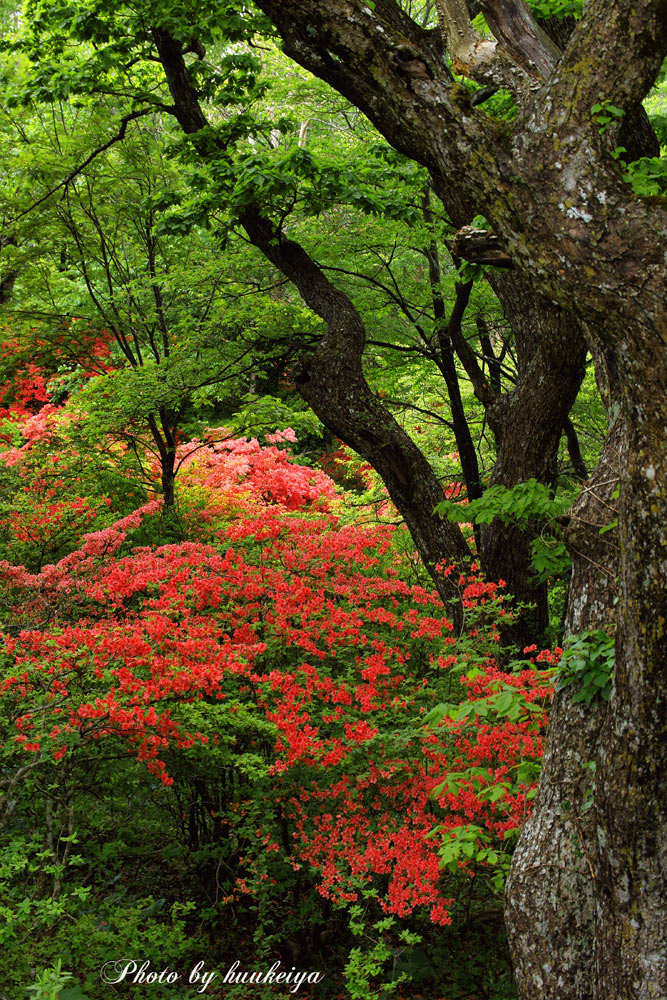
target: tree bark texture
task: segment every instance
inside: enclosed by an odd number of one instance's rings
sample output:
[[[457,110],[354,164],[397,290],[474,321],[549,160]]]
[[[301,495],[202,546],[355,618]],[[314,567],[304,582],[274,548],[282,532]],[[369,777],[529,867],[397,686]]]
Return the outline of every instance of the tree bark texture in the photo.
[[[616,658],[613,694],[600,736],[595,805],[598,827],[596,960],[595,997],[613,996],[652,1000],[667,996],[667,924],[664,911],[667,865],[665,776],[667,767],[667,670],[667,446],[667,374],[663,356],[654,337],[645,336],[638,357],[627,342],[622,346],[633,361],[619,365],[623,381],[632,379],[635,391],[622,402],[631,444],[623,478],[619,519],[619,540],[621,555]]]
[[[595,915],[597,876],[597,822],[593,805],[594,775],[601,730],[607,713],[607,704],[598,698],[590,705],[572,702],[573,689],[567,688],[556,693],[549,720],[549,735],[537,797],[514,852],[507,888],[506,917],[519,994],[547,1000],[592,1000],[595,961]],[[624,423],[618,418],[608,437],[601,460],[568,516],[564,534],[572,559],[572,575],[565,627],[566,636],[610,626],[614,619],[617,594],[618,540],[616,531],[599,532],[616,520],[618,501],[612,497],[618,485],[622,459],[628,446]]]

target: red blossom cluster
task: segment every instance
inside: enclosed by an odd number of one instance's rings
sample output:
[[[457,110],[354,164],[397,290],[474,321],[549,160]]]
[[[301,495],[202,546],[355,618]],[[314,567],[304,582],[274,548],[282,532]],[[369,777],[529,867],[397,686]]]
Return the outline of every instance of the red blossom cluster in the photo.
[[[0,409],[0,419],[9,419],[18,420],[30,417],[49,401],[50,397],[48,390],[48,379],[39,367],[33,364],[27,364],[15,373],[11,383],[5,383],[0,389],[0,398],[2,402]]]
[[[320,459],[320,464],[322,468],[333,481],[345,488],[362,492],[371,488],[373,484],[372,466],[360,459],[351,449],[338,441],[338,447],[324,454]]]
[[[73,356],[73,343],[70,332],[63,331],[48,343],[32,330],[29,346],[20,338],[5,331],[6,336],[0,345],[0,369],[7,372],[8,376],[0,384],[0,421],[7,420],[17,423],[24,423],[50,404],[52,394],[50,387],[56,367],[64,362],[77,369],[83,378],[90,378],[99,373],[100,366],[107,367],[109,360],[108,335],[92,331],[82,332],[79,338],[80,358]],[[51,369],[46,368],[32,359],[40,352],[51,354]],[[9,441],[8,434],[0,434],[0,440]]]
[[[206,443],[191,440],[178,448],[179,486],[182,497],[187,500],[188,494],[195,493],[199,499],[197,514],[201,521],[208,523],[243,512],[253,513],[258,501],[289,511],[301,510],[307,507],[317,510],[330,510],[337,502],[336,489],[331,479],[320,470],[297,464],[287,450],[277,447],[279,443],[296,441],[296,436],[291,429],[268,436],[272,442],[263,448],[257,440],[234,437],[223,428],[215,432],[219,439]]]
[[[78,550],[37,573],[3,562],[0,569],[23,624],[6,636],[5,651],[12,666],[4,669],[0,697],[14,702],[15,731],[9,737],[22,752],[57,760],[87,744],[120,740],[166,787],[174,782],[168,762],[209,741],[235,745],[234,717],[252,711],[271,735],[263,788],[291,832],[284,862],[316,870],[321,893],[334,900],[353,900],[364,885],[382,885],[381,906],[399,916],[425,906],[435,924],[449,921],[438,850],[448,832],[473,819],[497,837],[520,825],[526,812],[528,786],[493,800],[478,796],[485,783],[469,783],[441,795],[437,805],[445,817],[435,838],[432,790],[447,774],[475,762],[488,769],[488,783],[501,781],[523,759],[538,760],[541,753],[543,715],[477,725],[448,719],[435,729],[423,725],[422,716],[441,696],[439,685],[464,656],[436,593],[403,581],[390,525],[363,528],[340,522],[335,487],[324,473],[298,465],[277,444],[262,448],[256,441],[228,438],[205,446],[183,445],[182,495],[199,497],[204,540],[129,549],[127,534],[160,512],[160,501],[152,501],[104,530],[86,534]],[[532,669],[507,679],[490,657],[475,679],[464,681],[474,699],[491,699],[501,678],[538,706],[550,695]],[[498,603],[497,584],[483,582],[473,571],[459,578],[466,609]],[[263,841],[275,853],[280,837],[268,808]],[[213,729],[204,709],[217,705],[226,710]],[[493,646],[498,632],[489,627],[485,639]]]

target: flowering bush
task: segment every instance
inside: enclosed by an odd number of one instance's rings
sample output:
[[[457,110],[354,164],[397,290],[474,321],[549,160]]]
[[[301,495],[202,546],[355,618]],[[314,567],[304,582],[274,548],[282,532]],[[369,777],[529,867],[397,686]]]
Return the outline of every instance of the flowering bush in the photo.
[[[216,894],[217,910],[254,904],[279,942],[279,924],[295,926],[290,896],[313,884],[326,907],[373,905],[378,914],[403,921],[416,912],[436,926],[450,923],[462,879],[501,872],[509,839],[523,821],[537,776],[549,689],[548,678],[529,662],[515,675],[500,670],[495,662],[499,641],[497,623],[504,614],[502,588],[471,570],[459,579],[467,623],[458,637],[435,592],[402,579],[402,562],[389,524],[363,528],[341,521],[337,491],[324,473],[296,465],[277,442],[264,448],[246,439],[225,439],[204,446],[185,444],[179,494],[192,540],[157,546],[136,546],[131,538],[161,512],[158,499],[96,531],[88,532],[75,550],[36,571],[3,561],[0,570],[9,596],[0,698],[4,769],[16,789],[26,773],[69,774],[90,758],[137,760],[188,827],[189,844],[227,873]]]

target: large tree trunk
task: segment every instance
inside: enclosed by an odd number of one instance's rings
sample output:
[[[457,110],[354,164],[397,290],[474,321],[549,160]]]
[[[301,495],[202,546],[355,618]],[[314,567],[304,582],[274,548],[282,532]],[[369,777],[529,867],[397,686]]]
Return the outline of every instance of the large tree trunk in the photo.
[[[573,689],[568,687],[555,695],[549,722],[549,735],[537,797],[513,855],[506,893],[506,922],[520,997],[548,1000],[591,1000],[593,993],[597,845],[596,840],[596,813],[592,805],[593,787],[600,732],[607,713],[607,703],[598,698],[590,705],[572,701]],[[612,498],[618,483],[623,456],[627,453],[627,437],[622,420],[617,419],[609,434],[599,464],[572,509],[564,533],[572,558],[572,576],[565,628],[566,636],[609,626],[614,619],[617,594],[618,545],[616,531],[599,532],[615,521],[617,501]]]
[[[624,470],[619,521],[619,543],[622,552],[614,685],[610,708],[601,730],[595,803],[599,844],[596,871],[596,1000],[612,997],[652,1000],[667,996],[667,922],[664,911],[667,864],[665,776],[667,772],[667,377],[664,346],[649,325],[642,339],[633,330],[635,342],[621,341],[621,375],[627,390],[623,408],[628,425],[631,445]],[[667,337],[667,325],[662,318],[662,334]]]
[[[630,380],[610,349],[594,347],[597,370],[610,375],[614,420],[598,467],[571,511],[564,534],[574,564],[565,634],[603,628],[618,619],[614,686],[610,703],[573,704],[569,687],[556,695],[550,717],[549,738],[536,802],[516,847],[507,887],[506,919],[520,997],[543,1000],[652,1000],[667,995],[664,895],[667,856],[663,835],[666,820],[664,780],[666,770],[665,639],[667,565],[665,459],[666,393],[664,365],[650,366],[651,349],[646,343],[642,378]],[[618,513],[619,530],[600,533],[600,529],[612,524]],[[634,386],[634,406],[628,405],[629,385]],[[622,483],[621,500],[616,498],[618,481]]]
[[[485,412],[496,443],[497,456],[488,485],[511,488],[532,478],[551,487],[556,483],[559,443],[585,372],[586,344],[579,322],[551,302],[537,295],[522,275],[493,272],[488,279],[505,312],[514,340],[518,367],[516,387],[510,392],[501,392],[499,376],[495,385],[480,365],[477,357],[462,335],[461,316],[470,295],[470,286],[458,285],[456,300],[448,323],[440,330],[440,354],[436,361],[447,383],[455,432],[463,417],[458,390],[458,377],[453,355],[455,351]],[[522,648],[540,639],[548,626],[547,584],[536,582],[531,563],[531,543],[543,525],[533,523],[528,527],[496,521],[480,526],[475,535],[482,568],[489,580],[504,579],[516,605],[524,606],[511,625],[503,625],[504,642]],[[456,434],[469,498],[481,496],[477,460],[466,462],[466,449],[473,444],[466,424],[467,435]],[[440,265],[436,248],[430,247],[429,260],[432,284],[439,282]],[[439,187],[440,197],[453,214],[459,210],[455,201],[449,205],[446,187]],[[434,296],[437,320],[444,316],[444,303]]]
[[[511,488],[532,478],[549,486],[555,485],[559,444],[568,415],[578,393],[585,371],[586,345],[580,324],[560,308],[536,295],[521,276],[496,276],[494,286],[508,316],[512,317],[517,344],[519,375],[517,386],[511,393],[499,396],[487,408],[490,423],[495,432],[498,453],[489,484]],[[547,585],[535,583],[531,565],[531,542],[542,526],[538,524],[527,529],[514,524],[503,524],[497,520],[481,528],[481,559],[486,575],[491,579],[505,578],[516,601],[530,605],[507,636],[520,648],[539,640],[548,625]]]

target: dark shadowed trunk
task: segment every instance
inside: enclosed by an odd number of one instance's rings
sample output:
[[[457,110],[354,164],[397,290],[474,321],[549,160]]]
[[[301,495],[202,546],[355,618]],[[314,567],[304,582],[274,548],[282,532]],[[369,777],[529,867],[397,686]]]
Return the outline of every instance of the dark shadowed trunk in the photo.
[[[481,367],[475,354],[463,338],[460,329],[451,330],[451,338],[460,360],[486,413],[496,443],[497,457],[488,485],[511,488],[532,478],[549,486],[555,484],[559,443],[585,372],[586,345],[581,324],[557,306],[534,293],[527,281],[519,275],[495,273],[491,277],[491,283],[510,321],[515,340],[518,368],[517,385],[511,392],[501,393]],[[491,579],[504,578],[516,601],[529,605],[512,627],[505,630],[505,639],[521,648],[539,639],[548,624],[547,585],[535,583],[531,565],[531,542],[541,528],[535,523],[529,528],[496,520],[480,529],[480,558],[485,574]]]
[[[490,424],[496,435],[498,453],[489,484],[511,488],[532,478],[549,486],[555,485],[559,444],[571,408],[575,400],[585,373],[586,346],[581,326],[561,309],[535,295],[525,281],[515,276],[498,276],[493,284],[507,313],[513,317],[520,377],[512,393],[497,396],[487,409]],[[531,567],[531,542],[542,526],[533,524],[529,531],[514,524],[503,524],[497,521],[482,526],[480,555],[485,572],[490,579],[504,578],[517,601],[535,606],[525,611],[508,636],[519,648],[539,640],[548,625],[547,589],[545,584],[536,585]]]
[[[299,392],[330,430],[367,460],[379,473],[395,505],[405,520],[417,548],[443,599],[458,602],[458,589],[453,581],[435,570],[438,563],[467,560],[469,551],[457,526],[434,516],[434,507],[443,500],[443,490],[426,458],[370,388],[363,375],[361,362],[365,341],[365,330],[360,316],[346,295],[332,285],[302,247],[286,238],[253,208],[243,214],[241,221],[251,241],[296,285],[307,304],[326,320],[329,328],[310,355],[304,356],[295,378]]]
[[[166,412],[161,410],[158,416],[151,414],[148,418],[148,423],[158,454],[160,466],[161,487],[164,505],[166,509],[172,509],[175,505],[176,457],[176,443],[174,429],[171,425]]]

